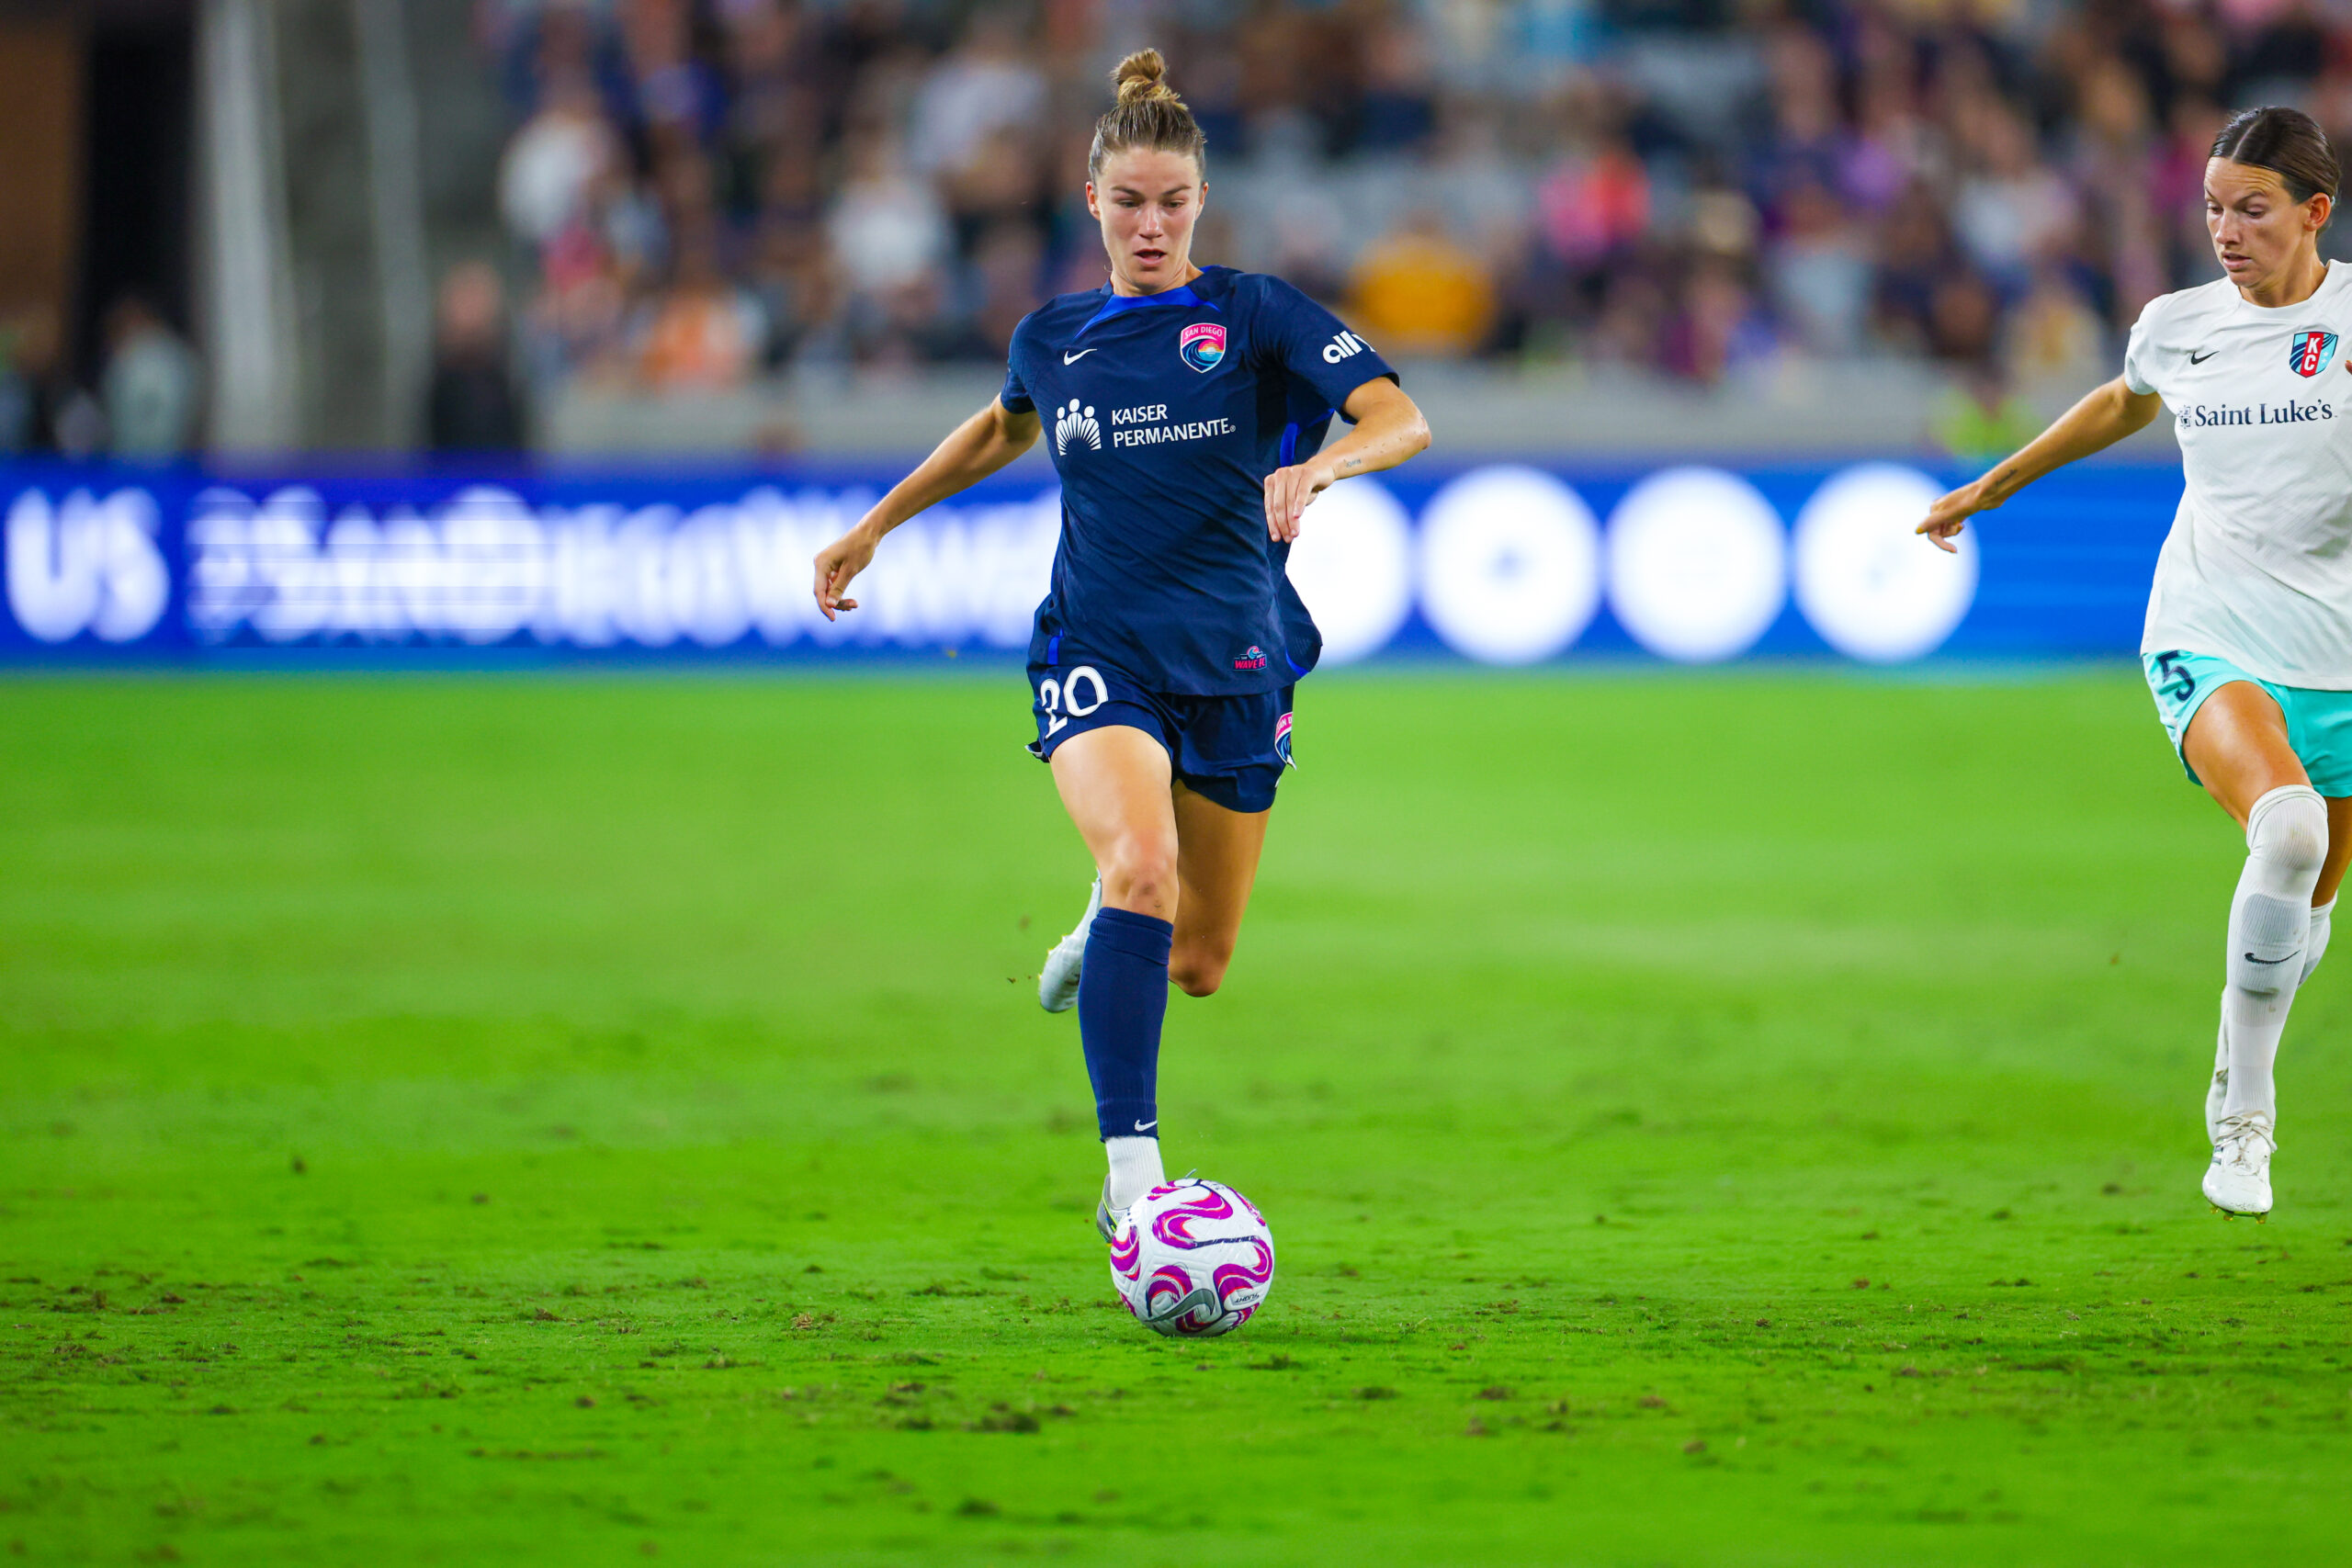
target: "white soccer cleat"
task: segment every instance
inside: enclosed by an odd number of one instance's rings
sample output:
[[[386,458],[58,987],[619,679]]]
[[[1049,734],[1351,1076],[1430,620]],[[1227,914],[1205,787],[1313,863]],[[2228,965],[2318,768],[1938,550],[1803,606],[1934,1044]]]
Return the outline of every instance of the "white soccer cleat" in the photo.
[[[1113,1208],[1109,1202],[1110,1179],[1106,1176],[1098,1204],[1094,1225],[1104,1243],[1115,1243],[1118,1227],[1125,1217],[1126,1210]]]
[[[1039,1003],[1045,1010],[1057,1013],[1069,1010],[1077,1003],[1084,953],[1091,922],[1102,905],[1102,885],[1099,874],[1094,880],[1088,907],[1077,927],[1048,952],[1039,976]]]
[[[2268,1164],[2276,1146],[2272,1115],[2262,1111],[2245,1111],[2222,1117],[2217,1133],[2212,1162],[2203,1179],[2202,1189],[2210,1202],[2228,1215],[2267,1216],[2273,1204]]]

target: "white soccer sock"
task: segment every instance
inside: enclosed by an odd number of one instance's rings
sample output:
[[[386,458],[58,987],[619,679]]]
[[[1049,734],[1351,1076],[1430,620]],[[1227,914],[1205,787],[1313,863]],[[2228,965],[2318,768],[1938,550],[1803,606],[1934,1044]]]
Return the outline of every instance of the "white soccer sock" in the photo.
[[[1166,1183],[1158,1139],[1150,1136],[1121,1136],[1103,1140],[1110,1168],[1107,1201],[1113,1209],[1125,1210],[1154,1188]]]
[[[2303,963],[2298,983],[2298,988],[2309,980],[2324,956],[2329,941],[2332,912],[2336,904],[2334,898],[2325,904],[2313,907],[2311,911],[2309,929]]]
[[[2327,848],[2327,825],[2324,800],[2306,784],[2271,790],[2257,800],[2247,816],[2248,856],[2232,903],[2222,1020],[2230,1058],[2224,1116],[2254,1110],[2275,1115],[2274,1056],[2303,969],[2312,924],[2311,898]]]

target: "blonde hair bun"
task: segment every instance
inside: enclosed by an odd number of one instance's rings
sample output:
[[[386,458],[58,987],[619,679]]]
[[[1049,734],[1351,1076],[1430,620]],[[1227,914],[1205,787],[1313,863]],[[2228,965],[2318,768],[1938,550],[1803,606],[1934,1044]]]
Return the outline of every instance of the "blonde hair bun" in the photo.
[[[1167,84],[1165,61],[1159,51],[1146,48],[1128,54],[1113,73],[1117,95],[1114,107],[1098,120],[1089,156],[1089,179],[1100,177],[1106,156],[1133,150],[1166,151],[1192,158],[1204,168],[1204,140],[1199,127],[1182,97]]]
[[[1119,105],[1161,100],[1182,104],[1182,100],[1166,82],[1166,62],[1157,49],[1145,49],[1129,54],[1122,60],[1113,73]]]

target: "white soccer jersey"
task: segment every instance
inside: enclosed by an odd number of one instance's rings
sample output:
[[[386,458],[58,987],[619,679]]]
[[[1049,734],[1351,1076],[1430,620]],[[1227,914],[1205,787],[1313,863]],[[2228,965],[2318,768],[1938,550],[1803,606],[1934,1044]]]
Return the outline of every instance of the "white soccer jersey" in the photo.
[[[2150,301],[2131,333],[2122,378],[2135,392],[2158,394],[2175,417],[2187,487],[2158,561],[2143,634],[2143,652],[2185,650],[2222,657],[2265,681],[2305,688],[2352,690],[2352,356],[2342,346],[2352,334],[2352,264],[2337,262],[2309,300],[2278,310],[2253,306],[2225,278]]]

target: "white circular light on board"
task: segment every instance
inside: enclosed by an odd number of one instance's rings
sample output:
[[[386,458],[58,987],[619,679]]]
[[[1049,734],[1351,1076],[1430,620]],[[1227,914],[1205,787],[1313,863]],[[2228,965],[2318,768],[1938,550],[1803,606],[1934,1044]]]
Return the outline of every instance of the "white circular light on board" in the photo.
[[[1608,575],[1611,606],[1630,635],[1650,652],[1682,662],[1711,662],[1733,657],[1751,647],[1780,614],[1787,595],[1787,540],[1780,517],[1755,487],[1736,475],[1707,467],[1681,467],[1657,472],[1634,486],[1613,510],[1609,531]]]
[[[1551,474],[1523,466],[1499,465],[1466,472],[1442,489],[1422,513],[1421,588],[1424,616],[1448,645],[1470,658],[1495,664],[1522,664],[1543,660],[1568,647],[1588,626],[1600,605],[1600,530],[1592,512],[1577,492]]]
[[[1945,642],[1973,604],[1978,576],[1978,556],[1973,530],[1956,537],[1957,555],[1946,554],[1914,531],[1943,488],[1917,468],[1891,463],[1866,463],[1844,469],[1825,482],[1801,510],[1794,529],[1794,595],[1801,612],[1828,645],[1853,659],[1893,663],[1923,657]]]
[[[1404,508],[1385,488],[1368,477],[1332,484],[1307,507],[1288,559],[1288,575],[1316,621],[1324,639],[1322,665],[1342,665],[1380,651],[1396,636],[1411,609],[1411,552],[1409,518]]]

